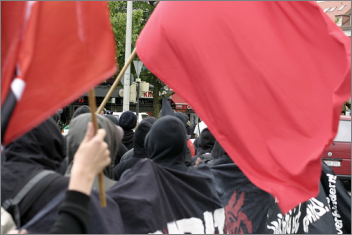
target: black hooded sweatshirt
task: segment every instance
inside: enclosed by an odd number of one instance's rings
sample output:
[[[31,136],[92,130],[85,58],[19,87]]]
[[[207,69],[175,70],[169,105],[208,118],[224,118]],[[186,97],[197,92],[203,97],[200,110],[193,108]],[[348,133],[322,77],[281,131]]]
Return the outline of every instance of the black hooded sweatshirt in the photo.
[[[153,125],[149,123],[144,121],[142,121],[137,128],[135,132],[134,142],[133,145],[134,146],[133,153],[132,157],[124,161],[117,165],[114,169],[114,178],[115,180],[119,180],[122,174],[127,170],[133,167],[134,164],[139,160],[143,158],[147,158],[148,156],[145,150],[144,143],[145,138],[152,126]]]
[[[132,130],[124,130],[124,135],[122,141],[122,142],[126,147],[129,150],[133,148],[134,135],[134,131]]]
[[[184,114],[180,112],[175,112],[174,115],[176,117],[183,123],[186,131],[186,136],[187,134],[187,120]],[[192,156],[191,151],[187,145],[185,157],[185,159],[186,166],[191,166],[192,164]],[[187,142],[189,138],[189,136],[188,135],[187,138]]]
[[[200,135],[198,144],[197,155],[193,157],[192,158],[192,165],[194,165],[198,158],[202,156],[203,154],[210,153],[212,150],[214,146],[216,140],[215,138],[209,130],[210,129],[206,128],[204,129],[203,129]]]
[[[51,117],[49,119],[8,145],[4,150],[6,157],[6,161],[1,168],[1,205],[7,199],[13,198],[24,185],[36,174],[43,170],[52,170],[58,172],[60,164],[64,157],[63,147],[64,141],[61,133],[55,122]],[[25,215],[22,216],[21,220],[21,224],[24,224],[32,218],[50,201],[61,191],[67,189],[69,178],[62,176],[50,184],[34,203]]]
[[[215,142],[211,155],[215,159],[209,162],[208,161],[208,165],[213,165],[213,166],[225,164],[230,163],[234,163],[231,158],[230,158],[226,152],[222,147],[218,141]]]
[[[119,145],[118,151],[115,159],[115,166],[120,163],[122,157],[128,150],[126,146],[121,142]],[[118,119],[115,117],[111,115],[105,115],[104,117],[108,119],[114,123],[114,124],[118,126]]]
[[[155,122],[146,137],[144,143],[146,151],[150,159],[161,166],[180,171],[185,172],[187,171],[187,167],[185,163],[185,156],[187,147],[187,143],[186,130],[183,123],[177,118],[173,116],[168,115],[162,117]]]

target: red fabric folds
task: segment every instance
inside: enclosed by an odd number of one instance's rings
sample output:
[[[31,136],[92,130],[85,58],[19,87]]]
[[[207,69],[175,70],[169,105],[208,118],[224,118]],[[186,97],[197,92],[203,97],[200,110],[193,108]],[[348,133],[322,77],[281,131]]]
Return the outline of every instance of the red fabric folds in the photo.
[[[351,95],[351,40],[323,12],[315,2],[245,2],[231,1],[229,2],[160,2],[137,40],[137,53],[147,68],[170,87],[195,110],[232,159],[255,185],[277,197],[280,208],[285,213],[300,203],[318,195],[322,152],[332,141],[336,133],[342,105]]]
[[[117,70],[115,58],[115,41],[109,19],[109,13],[107,2],[57,2],[1,2],[2,51],[1,55],[2,61],[1,78],[1,102],[2,106],[7,96],[15,71],[15,65],[18,70],[17,77],[25,81],[26,85],[22,96],[14,110],[4,137],[3,144],[6,144],[28,131],[64,106],[69,104],[93,87],[112,76]]]

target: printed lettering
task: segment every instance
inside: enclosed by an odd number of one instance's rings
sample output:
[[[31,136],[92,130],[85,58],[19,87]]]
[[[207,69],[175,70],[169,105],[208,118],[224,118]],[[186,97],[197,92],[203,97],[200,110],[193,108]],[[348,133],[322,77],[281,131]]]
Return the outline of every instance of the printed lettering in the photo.
[[[324,204],[315,198],[311,198],[307,203],[307,212],[306,210],[307,215],[304,217],[303,222],[303,226],[304,232],[309,232],[309,224],[310,224],[318,220],[328,211],[330,211],[326,208],[324,208]]]
[[[152,234],[167,234],[165,233],[174,234],[188,233],[197,234],[201,234],[205,233],[210,234],[214,234],[217,227],[219,235],[224,233],[225,217],[224,208],[218,208],[213,213],[208,211],[204,212],[203,215],[204,221],[204,225],[202,220],[194,217],[171,221],[171,222],[167,223],[167,232],[164,228],[163,231],[158,230]]]
[[[343,221],[338,219],[341,218],[341,217],[338,210],[337,205],[336,184],[336,178],[338,177],[330,174],[326,174],[329,178],[329,200],[327,200],[332,212],[332,217],[333,215],[335,223],[335,227],[336,229],[338,234],[342,234],[343,222]]]
[[[329,182],[336,183],[337,176],[333,175],[332,175],[328,173],[327,175],[329,179]]]
[[[331,193],[329,194],[336,194],[336,189],[334,188],[330,188],[329,192]]]
[[[219,208],[214,211],[214,227],[219,229],[218,230],[219,234],[223,234],[224,233],[225,219],[225,212],[224,208]]]
[[[214,226],[213,215],[211,212],[207,211],[203,213],[205,224],[205,233],[208,234],[214,234],[215,230]]]
[[[274,234],[287,234],[296,233],[298,232],[299,224],[299,219],[301,215],[301,204],[299,204],[298,210],[297,214],[293,216],[292,214],[292,210],[291,210],[284,216],[280,213],[277,214],[278,219],[277,221],[273,221],[271,222],[271,226],[267,224],[267,228],[273,231]],[[295,213],[296,212],[296,208],[294,208],[293,212]]]

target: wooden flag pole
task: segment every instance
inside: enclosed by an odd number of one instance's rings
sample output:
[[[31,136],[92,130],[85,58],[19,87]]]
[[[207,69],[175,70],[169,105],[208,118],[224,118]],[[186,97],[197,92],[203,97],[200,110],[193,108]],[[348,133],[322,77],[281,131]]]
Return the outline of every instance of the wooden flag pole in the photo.
[[[96,115],[94,111],[95,109],[96,111],[96,104],[94,88],[92,88],[89,92],[88,100],[92,116],[92,121],[94,128],[94,135],[96,135],[98,129],[98,125]],[[102,207],[106,207],[106,198],[104,185],[103,180],[103,174],[102,172],[98,174],[99,186],[100,202]]]
[[[103,101],[96,112],[96,113],[100,113],[103,108],[106,104],[108,100],[112,94],[113,92],[127,68],[131,63],[136,54],[136,47],[135,47],[125,65],[124,65],[116,79],[108,92]]]

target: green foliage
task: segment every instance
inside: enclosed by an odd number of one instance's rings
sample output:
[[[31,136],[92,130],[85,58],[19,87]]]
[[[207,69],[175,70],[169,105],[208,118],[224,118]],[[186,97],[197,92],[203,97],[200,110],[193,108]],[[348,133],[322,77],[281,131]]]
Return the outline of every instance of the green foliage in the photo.
[[[127,7],[127,1],[109,1],[108,3],[110,11],[110,19],[115,37],[116,45],[116,60],[119,66],[119,70],[115,77],[116,77],[122,68],[125,62],[125,49],[126,29]],[[132,27],[131,50],[135,48],[138,37],[149,18],[157,5],[159,1],[133,1],[132,22]],[[154,85],[153,93],[154,95],[153,102],[154,112],[154,116],[159,114],[160,108],[160,102],[161,98],[159,95],[159,93],[165,85],[153,74],[147,69],[142,69],[140,76],[141,80],[148,82]],[[131,69],[131,73],[136,77],[135,67],[132,64]],[[137,55],[134,59],[138,59]],[[123,86],[119,84],[120,88]]]
[[[126,29],[127,7],[127,1],[109,1],[108,3],[110,11],[110,19],[115,37],[117,61],[119,66],[119,72],[122,68],[124,64],[125,60],[125,51]],[[158,2],[154,1],[133,1],[132,22],[132,28],[131,49],[135,48],[136,42],[139,35],[149,18],[156,6]],[[135,74],[134,68],[135,67],[131,66],[131,72]]]

